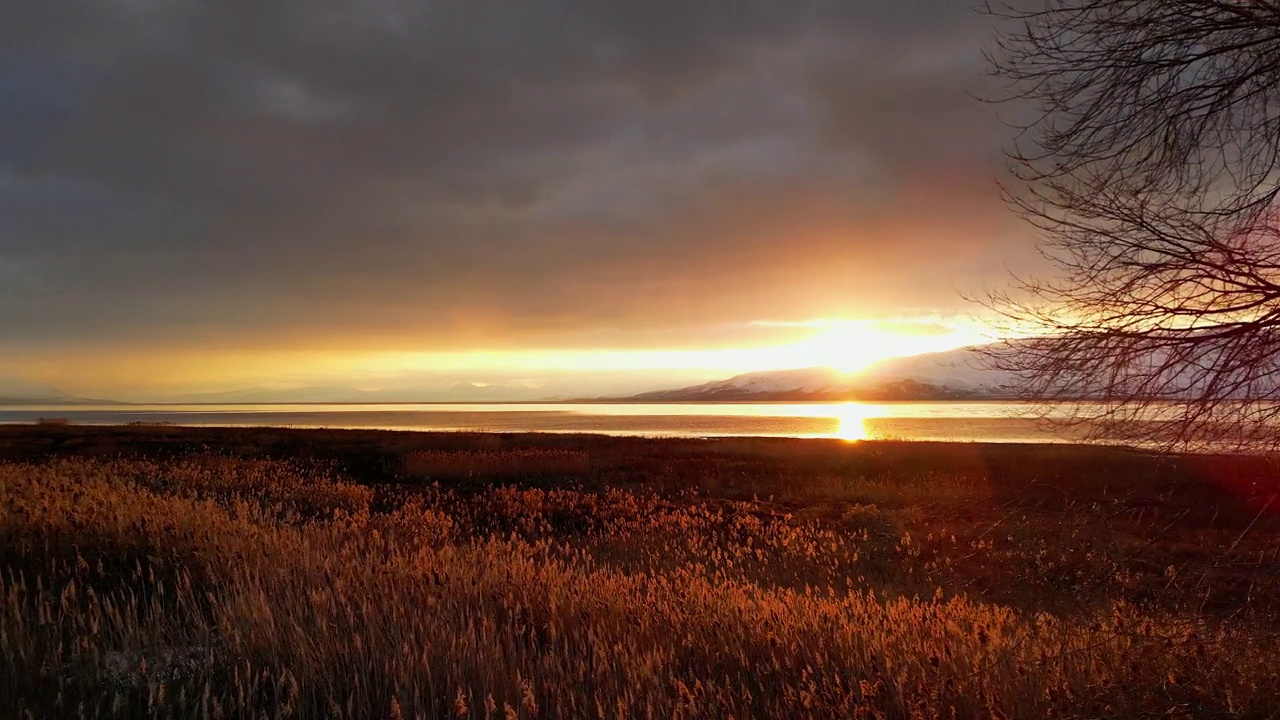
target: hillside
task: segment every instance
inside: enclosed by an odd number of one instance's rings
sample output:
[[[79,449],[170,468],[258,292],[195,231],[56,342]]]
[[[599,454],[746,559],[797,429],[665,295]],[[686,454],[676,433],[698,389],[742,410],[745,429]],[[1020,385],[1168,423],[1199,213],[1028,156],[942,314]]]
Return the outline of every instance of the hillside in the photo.
[[[693,386],[642,393],[626,399],[639,402],[742,401],[826,401],[849,400],[885,401],[926,400],[956,400],[1009,397],[1014,379],[1006,373],[982,367],[974,350],[962,349],[887,360],[859,373],[845,375],[829,368],[811,368],[777,371],[755,372]]]
[[[113,401],[86,398],[73,395],[55,387],[26,380],[22,378],[0,377],[0,405],[11,406],[73,405],[88,404],[114,404]]]

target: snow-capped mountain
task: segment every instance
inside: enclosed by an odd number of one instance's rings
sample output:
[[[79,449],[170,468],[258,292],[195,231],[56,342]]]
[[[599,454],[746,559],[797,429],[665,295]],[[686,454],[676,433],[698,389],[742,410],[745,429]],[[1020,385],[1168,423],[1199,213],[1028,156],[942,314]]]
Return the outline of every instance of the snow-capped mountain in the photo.
[[[1013,377],[1007,373],[984,367],[978,352],[970,348],[886,360],[858,373],[846,375],[829,368],[810,368],[794,370],[755,372],[690,387],[644,393],[628,399],[646,402],[663,401],[800,400],[922,400],[967,399],[1008,396],[1012,393]]]
[[[793,370],[756,372],[735,376],[726,380],[710,382],[690,387],[644,393],[633,398],[640,401],[766,399],[784,395],[788,399],[799,397],[815,397],[841,393],[848,390],[847,380],[844,376],[829,368],[809,368]]]
[[[910,380],[915,382],[953,390],[995,395],[1007,395],[1013,392],[1016,378],[1011,373],[994,369],[984,365],[979,348],[961,348],[954,350],[891,359],[879,363],[857,374],[857,380],[861,385]]]

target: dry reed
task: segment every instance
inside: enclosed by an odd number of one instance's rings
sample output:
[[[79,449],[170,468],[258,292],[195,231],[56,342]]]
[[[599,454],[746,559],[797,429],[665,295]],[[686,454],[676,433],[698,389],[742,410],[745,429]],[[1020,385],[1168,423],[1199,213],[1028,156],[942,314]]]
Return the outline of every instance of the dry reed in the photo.
[[[1039,544],[1035,538],[913,536],[903,516],[868,504],[844,506],[837,524],[752,502],[615,490],[600,492],[498,486],[470,495],[431,485],[379,507],[372,489],[281,462],[199,458],[166,462],[73,460],[0,466],[0,712],[7,717],[535,718],[694,717],[1124,717],[1137,715],[1272,717],[1280,705],[1280,642],[1263,619],[1217,618],[1185,605],[1133,602],[1113,576],[1103,595],[1071,612],[1048,612],[1032,602],[997,602],[970,592],[963,563],[1008,561],[1016,551],[1032,586],[1055,578],[1051,565],[1080,548]],[[417,457],[414,465],[465,474],[498,461],[474,454],[465,458]],[[555,472],[569,472],[582,457],[544,459]],[[1100,554],[1085,565],[1120,572]],[[1061,595],[1085,586],[1044,587]]]

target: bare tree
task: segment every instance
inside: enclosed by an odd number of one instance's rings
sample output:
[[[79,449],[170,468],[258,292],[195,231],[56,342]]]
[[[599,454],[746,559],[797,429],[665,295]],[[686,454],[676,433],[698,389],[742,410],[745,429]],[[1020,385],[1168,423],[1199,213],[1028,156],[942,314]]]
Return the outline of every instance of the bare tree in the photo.
[[[1173,446],[1201,444],[1280,449],[1280,101],[1280,2],[1273,0],[1034,0],[1037,5],[986,5],[1000,28],[988,59],[994,75],[1007,82],[1008,98],[1038,108],[1009,153],[1014,180],[1005,186],[1006,200],[1037,229],[1041,251],[1057,272],[1050,278],[1015,278],[1010,288],[990,294],[987,304],[1032,338],[1004,344],[989,354],[988,362],[1019,377],[1021,393],[1049,402],[1094,434]]]

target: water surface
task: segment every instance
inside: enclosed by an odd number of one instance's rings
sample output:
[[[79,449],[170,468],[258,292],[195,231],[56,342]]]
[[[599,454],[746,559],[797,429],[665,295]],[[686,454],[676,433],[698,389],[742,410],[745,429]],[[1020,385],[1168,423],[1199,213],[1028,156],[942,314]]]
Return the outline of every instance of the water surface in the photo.
[[[27,407],[0,407],[0,423],[33,423],[42,418],[62,418],[74,424],[166,423],[197,426],[256,426],[514,432],[583,432],[651,436],[769,436],[815,438],[931,440],[1001,442],[1060,442],[1069,439],[1062,429],[1051,429],[1032,419],[1023,404],[1008,402],[914,402],[880,403],[845,402],[837,403],[680,403],[658,404],[597,403],[493,404],[320,404],[227,405],[127,405]]]

